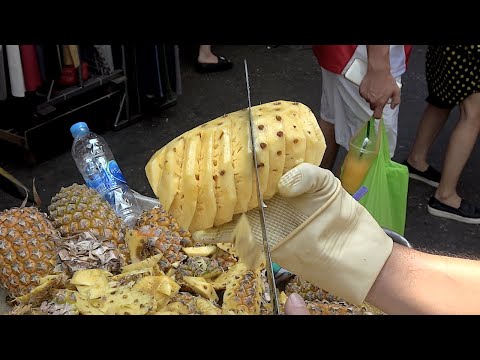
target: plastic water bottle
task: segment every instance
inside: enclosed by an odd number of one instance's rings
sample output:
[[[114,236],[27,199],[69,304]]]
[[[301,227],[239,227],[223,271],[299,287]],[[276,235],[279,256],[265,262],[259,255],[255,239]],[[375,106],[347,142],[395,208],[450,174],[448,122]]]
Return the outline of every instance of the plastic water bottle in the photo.
[[[119,217],[121,217],[128,226],[132,226],[137,218],[141,214],[141,209],[132,191],[129,187],[108,145],[102,137],[90,131],[85,122],[79,122],[71,126],[70,131],[74,139],[71,152],[76,164],[84,179],[87,186],[94,189],[106,200],[110,203]]]

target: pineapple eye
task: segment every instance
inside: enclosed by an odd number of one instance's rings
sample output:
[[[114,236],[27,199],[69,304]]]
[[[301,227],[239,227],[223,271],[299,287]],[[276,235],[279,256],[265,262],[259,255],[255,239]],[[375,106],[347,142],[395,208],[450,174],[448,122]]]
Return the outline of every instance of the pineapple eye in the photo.
[[[295,144],[298,143],[298,139],[294,139],[294,141],[293,141]]]
[[[284,132],[281,131],[277,132],[277,136],[280,137],[284,136],[283,135],[283,133]]]
[[[259,125],[258,128],[259,130],[263,130],[264,129],[264,125]]]
[[[282,120],[281,116],[277,115],[276,118],[277,121],[281,121]]]

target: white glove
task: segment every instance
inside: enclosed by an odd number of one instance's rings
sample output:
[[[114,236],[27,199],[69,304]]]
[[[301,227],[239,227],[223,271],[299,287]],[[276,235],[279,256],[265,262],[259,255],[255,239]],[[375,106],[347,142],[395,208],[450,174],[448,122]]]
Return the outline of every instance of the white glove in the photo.
[[[355,304],[362,304],[392,250],[393,242],[363,206],[353,199],[343,188],[339,180],[329,171],[307,163],[302,163],[284,174],[278,184],[279,193],[266,202],[265,212],[268,240],[271,251],[272,260],[300,277],[329,292]],[[195,232],[193,236],[195,240],[206,243],[231,242],[231,233],[238,219],[238,215],[233,221],[217,228]],[[254,209],[247,213],[253,234],[258,242],[263,242],[259,217],[259,209]]]

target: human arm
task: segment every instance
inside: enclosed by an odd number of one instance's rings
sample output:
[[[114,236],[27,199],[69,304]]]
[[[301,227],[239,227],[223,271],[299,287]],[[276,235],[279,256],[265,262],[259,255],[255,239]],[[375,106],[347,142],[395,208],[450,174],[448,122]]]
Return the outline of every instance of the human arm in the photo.
[[[370,107],[374,112],[373,116],[378,119],[382,116],[383,109],[390,98],[392,99],[391,106],[392,109],[400,103],[400,89],[391,73],[390,61],[390,57],[389,53],[390,45],[367,45],[367,55],[368,59],[367,72],[360,85],[360,94],[370,105]]]
[[[392,252],[366,297],[366,301],[389,314],[480,314],[480,261],[435,255],[408,248],[394,243]]]
[[[480,313],[480,262],[469,260],[428,254],[393,243],[367,211],[342,188],[338,180],[330,171],[308,164],[301,164],[285,174],[278,183],[281,197],[272,202],[267,201],[267,225],[272,254],[272,260],[300,277],[356,305],[366,301],[389,314],[427,314]],[[229,242],[229,233],[220,228],[193,234],[196,240],[212,242]],[[257,210],[251,210],[249,219],[257,239],[261,239]],[[279,213],[281,222],[274,219]]]

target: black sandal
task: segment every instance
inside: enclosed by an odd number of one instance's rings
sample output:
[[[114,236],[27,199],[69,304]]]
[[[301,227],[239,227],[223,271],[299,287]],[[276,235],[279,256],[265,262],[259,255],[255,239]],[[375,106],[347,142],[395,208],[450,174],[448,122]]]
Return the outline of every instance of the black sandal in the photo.
[[[197,60],[196,64],[196,68],[197,72],[202,73],[208,73],[215,72],[224,71],[232,69],[233,65],[233,63],[225,57],[217,55],[218,61],[217,63],[201,63]]]
[[[472,224],[480,224],[480,209],[473,204],[468,202],[463,199],[462,198],[460,206],[458,209],[447,205],[441,202],[433,196],[432,196],[427,206],[428,212],[432,215],[465,223]]]

